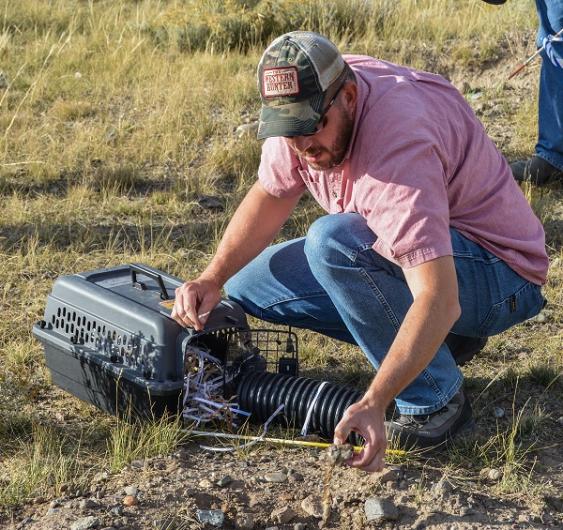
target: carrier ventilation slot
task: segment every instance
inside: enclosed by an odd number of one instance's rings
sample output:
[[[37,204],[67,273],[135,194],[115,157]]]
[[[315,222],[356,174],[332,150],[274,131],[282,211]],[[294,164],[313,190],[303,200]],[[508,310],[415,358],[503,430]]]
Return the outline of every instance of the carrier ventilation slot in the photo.
[[[75,310],[71,310],[62,305],[51,317],[51,324],[54,330],[65,336],[73,343],[84,345],[88,347],[108,354],[113,362],[124,362],[128,364],[127,360],[135,362],[131,357],[136,357],[140,350],[138,338],[131,334],[123,333],[108,325],[95,319],[89,318],[85,315]]]

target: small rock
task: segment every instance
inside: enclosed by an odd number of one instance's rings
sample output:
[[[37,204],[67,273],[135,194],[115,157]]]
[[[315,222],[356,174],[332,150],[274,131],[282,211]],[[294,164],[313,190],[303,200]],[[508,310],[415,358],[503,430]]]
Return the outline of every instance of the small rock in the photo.
[[[253,508],[261,504],[261,501],[258,495],[254,493],[249,493],[248,498],[248,506],[249,508]]]
[[[322,504],[321,499],[313,495],[310,495],[301,501],[301,507],[307,514],[316,518],[321,519],[323,515],[323,508]]]
[[[235,135],[239,138],[252,135],[256,135],[259,126],[258,121],[244,124],[238,126],[235,131]]]
[[[210,210],[219,211],[224,211],[224,206],[223,202],[219,197],[206,195],[203,195],[198,198],[198,203],[202,208]]]
[[[474,510],[468,506],[462,506],[459,511],[459,515],[462,517],[469,516],[473,514],[474,514]]]
[[[9,80],[8,77],[5,72],[1,71],[0,72],[0,89],[4,89],[8,88],[9,84]]]
[[[123,515],[123,507],[121,506],[114,506],[110,511],[111,514],[119,517]]]
[[[56,508],[50,507],[47,512],[46,515],[46,516],[50,516],[56,514],[60,512],[60,508]]]
[[[79,503],[79,508],[81,511],[85,511],[90,509],[94,509],[99,507],[98,503],[92,499],[82,499]]]
[[[480,469],[479,475],[481,479],[488,479],[489,474],[491,470],[491,469],[487,467]]]
[[[56,500],[52,500],[49,505],[50,508],[56,508],[61,506],[61,502],[59,500],[55,499]]]
[[[199,487],[204,489],[208,489],[213,487],[213,485],[211,481],[207,479],[202,479],[198,484]]]
[[[288,475],[288,478],[289,482],[302,482],[304,479],[303,475],[300,475],[302,474],[296,472],[292,472],[292,473]]]
[[[197,520],[202,524],[208,524],[212,526],[218,527],[222,527],[224,522],[224,515],[223,511],[219,510],[199,510],[199,508],[196,512]]]
[[[132,486],[128,486],[124,488],[124,491],[125,495],[130,496],[137,496],[138,492],[138,487],[133,485]]]
[[[532,517],[530,515],[523,513],[518,515],[517,522],[522,523],[529,523],[532,521]]]
[[[493,413],[495,418],[497,418],[499,419],[504,417],[505,415],[505,410],[501,407],[494,407]]]
[[[380,472],[375,474],[375,479],[382,483],[386,483],[395,482],[399,479],[400,475],[400,469],[392,467],[386,467]]]
[[[433,485],[431,489],[432,495],[435,499],[439,497],[444,498],[448,496],[453,490],[453,488],[449,481],[443,477],[437,482]]]
[[[267,527],[263,530],[280,530],[279,527],[275,526],[271,527]]]
[[[353,456],[353,447],[349,444],[344,444],[338,445],[332,444],[327,448],[327,452],[328,460],[331,464],[336,465],[342,465]]]
[[[99,526],[99,519],[93,516],[89,516],[76,521],[70,526],[71,530],[88,530]]]
[[[271,473],[266,473],[263,477],[263,478],[266,482],[275,483],[282,483],[286,481],[288,477],[285,473],[279,472],[273,472]]]
[[[293,529],[296,530],[306,530],[307,526],[306,523],[304,523],[298,522],[300,523],[295,523]]]
[[[112,144],[116,143],[118,136],[118,131],[115,127],[111,126],[106,132],[105,136],[105,140],[107,144]],[[134,461],[130,463],[132,467],[138,467],[133,464],[138,461]]]
[[[540,313],[531,319],[532,320],[536,321],[534,322],[542,323],[546,322],[547,318],[544,312],[540,312]]]
[[[223,477],[216,482],[217,486],[222,487],[224,487],[228,485],[232,482],[232,478],[229,476],[227,475]]]
[[[109,477],[109,474],[106,472],[100,472],[95,474],[92,480],[93,483],[99,483],[107,481]]]
[[[123,498],[123,505],[129,507],[134,506],[138,504],[138,498],[132,495],[128,495]]]
[[[82,74],[78,71],[74,74],[75,79],[80,79],[82,78]]]
[[[500,479],[502,477],[502,473],[500,470],[496,469],[492,468],[494,469],[490,469],[488,473],[488,479],[492,481],[496,481]]]
[[[557,423],[561,425],[563,425],[563,416],[561,416],[557,419]]]
[[[377,497],[369,497],[364,504],[364,512],[368,522],[381,522],[386,520],[393,521],[398,518],[398,511],[395,505],[390,500]]]
[[[247,513],[238,514],[235,520],[235,528],[243,530],[253,530],[255,525],[254,519],[252,515]]]
[[[293,519],[298,515],[288,506],[284,506],[284,507],[277,509],[272,512],[272,518],[276,523],[284,525],[289,523]]]

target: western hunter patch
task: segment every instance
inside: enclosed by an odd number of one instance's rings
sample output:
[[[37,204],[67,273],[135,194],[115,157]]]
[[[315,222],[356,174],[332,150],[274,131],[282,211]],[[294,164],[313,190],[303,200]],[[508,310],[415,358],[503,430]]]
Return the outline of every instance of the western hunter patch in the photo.
[[[263,94],[265,98],[270,98],[299,95],[299,91],[298,72],[296,67],[281,67],[277,68],[268,68],[263,71]]]

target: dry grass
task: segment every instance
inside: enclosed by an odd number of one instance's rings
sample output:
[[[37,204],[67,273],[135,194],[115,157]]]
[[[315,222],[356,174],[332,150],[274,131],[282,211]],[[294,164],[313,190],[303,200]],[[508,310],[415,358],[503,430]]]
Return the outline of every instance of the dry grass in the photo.
[[[366,53],[445,74],[461,87],[465,80],[471,86],[466,95],[503,151],[511,157],[531,151],[536,134],[535,67],[509,87],[497,72],[505,72],[532,49],[535,18],[532,5],[524,0],[512,0],[510,8],[497,9],[475,1],[306,0],[201,2],[197,1],[5,1],[0,4],[0,63],[9,83],[0,93],[0,361],[0,509],[16,506],[30,496],[56,494],[62,485],[88,470],[86,462],[116,469],[136,456],[170,449],[178,440],[173,430],[162,436],[109,424],[107,418],[51,386],[39,346],[29,332],[40,316],[54,277],[64,274],[131,261],[144,262],[186,279],[197,273],[208,260],[235,205],[254,180],[260,153],[260,142],[248,137],[239,138],[233,133],[239,124],[254,120],[258,109],[254,73],[262,45],[279,32],[301,28],[323,31],[347,51]],[[468,384],[474,393],[482,440],[460,452],[459,465],[465,468],[490,459],[513,470],[525,469],[535,492],[528,459],[557,435],[557,405],[562,399],[563,264],[561,190],[526,189],[527,195],[547,229],[549,248],[553,263],[545,293],[550,301],[545,320],[522,325],[492,340],[481,362],[467,367]],[[367,382],[367,364],[358,350],[303,332],[304,368],[311,374],[325,374],[349,382]],[[320,210],[310,200],[304,200],[280,237],[301,235]],[[500,397],[515,405],[508,408],[509,424],[490,427],[490,407]],[[208,212],[197,204],[201,194],[219,195],[226,204],[224,212]],[[54,420],[61,410],[81,429]],[[506,481],[503,491],[515,491],[515,481]],[[477,89],[483,93],[480,99],[471,99]]]

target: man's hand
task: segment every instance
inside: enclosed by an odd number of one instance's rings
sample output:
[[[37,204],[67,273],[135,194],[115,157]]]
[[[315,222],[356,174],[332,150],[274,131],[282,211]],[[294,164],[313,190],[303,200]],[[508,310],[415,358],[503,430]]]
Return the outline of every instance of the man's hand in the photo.
[[[211,280],[200,277],[198,279],[185,283],[175,291],[176,296],[174,306],[171,315],[180,325],[193,328],[198,331],[202,331],[210,313],[220,301],[221,297],[221,289],[219,285]]]
[[[338,445],[345,443],[350,432],[354,431],[363,437],[365,441],[365,446],[359,454],[355,454],[348,462],[348,464],[368,472],[381,471],[384,466],[384,459],[387,442],[384,421],[386,412],[378,406],[369,402],[364,398],[349,407],[336,427],[334,437],[334,443]]]

